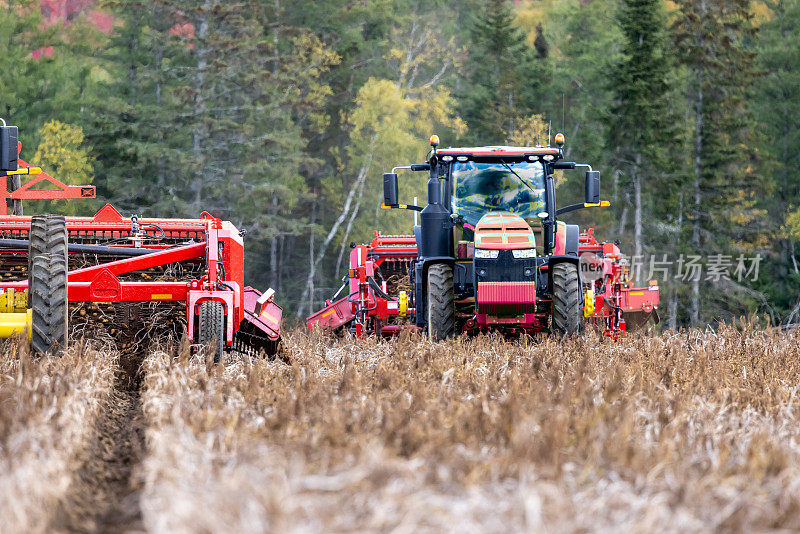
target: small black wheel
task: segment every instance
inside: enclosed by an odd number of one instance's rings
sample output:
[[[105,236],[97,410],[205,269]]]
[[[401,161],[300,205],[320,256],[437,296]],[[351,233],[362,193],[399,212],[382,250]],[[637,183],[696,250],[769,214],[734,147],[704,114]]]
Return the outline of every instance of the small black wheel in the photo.
[[[432,341],[440,341],[451,337],[455,330],[455,316],[453,267],[446,264],[434,264],[428,268],[427,283],[427,326],[428,338]]]
[[[197,340],[199,344],[208,345],[213,343],[214,351],[214,362],[216,363],[221,361],[225,345],[225,318],[224,307],[222,303],[215,301],[203,301],[200,306],[198,322],[198,333]]]
[[[551,333],[559,337],[576,335],[582,331],[583,323],[580,289],[578,281],[578,271],[576,265],[564,262],[556,264],[551,271],[552,281],[552,308]]]
[[[65,256],[60,254],[39,254],[33,258],[31,271],[29,275],[29,295],[32,313],[32,347],[33,353],[38,355],[51,354],[60,354],[67,347],[68,317],[67,284],[67,266]]]

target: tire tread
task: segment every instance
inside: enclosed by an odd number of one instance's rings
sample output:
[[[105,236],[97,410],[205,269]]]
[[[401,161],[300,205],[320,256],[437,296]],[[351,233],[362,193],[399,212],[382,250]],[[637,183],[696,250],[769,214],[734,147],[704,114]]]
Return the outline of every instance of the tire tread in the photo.
[[[552,270],[552,306],[551,333],[558,336],[571,336],[579,334],[582,330],[583,324],[580,289],[577,268],[573,263],[557,263]]]
[[[428,268],[428,285],[427,289],[428,313],[427,321],[428,337],[433,341],[439,341],[452,337],[455,331],[454,284],[452,266],[445,264],[434,264]]]

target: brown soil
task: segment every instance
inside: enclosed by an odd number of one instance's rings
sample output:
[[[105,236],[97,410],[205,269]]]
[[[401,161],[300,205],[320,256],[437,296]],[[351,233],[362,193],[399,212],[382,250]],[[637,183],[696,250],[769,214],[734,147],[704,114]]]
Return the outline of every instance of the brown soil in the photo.
[[[96,434],[71,482],[66,498],[55,515],[51,526],[54,531],[71,532],[104,532],[115,533],[144,531],[139,503],[140,482],[138,468],[144,456],[144,420],[142,412],[140,388],[142,383],[140,371],[142,356],[122,354],[115,379],[115,390],[97,423]]]

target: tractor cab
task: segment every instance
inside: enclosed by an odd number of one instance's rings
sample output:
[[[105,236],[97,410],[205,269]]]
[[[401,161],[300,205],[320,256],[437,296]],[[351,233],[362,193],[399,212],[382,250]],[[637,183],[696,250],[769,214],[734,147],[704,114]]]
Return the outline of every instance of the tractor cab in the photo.
[[[472,159],[451,162],[450,166],[449,195],[452,212],[463,220],[464,224],[474,227],[483,215],[490,212],[504,211],[517,214],[524,219],[532,219],[545,209],[546,202],[544,168],[540,161],[507,161],[507,158],[499,157],[494,160],[476,161]]]
[[[515,154],[515,149],[508,147],[480,147],[461,150],[455,157],[444,150],[440,158],[446,170],[445,201],[456,223],[454,227],[455,257],[462,259],[473,257],[476,227],[487,214],[515,214],[540,235],[533,242],[539,245],[539,253],[543,253],[543,228],[538,214],[546,212],[547,198],[544,166],[541,161],[528,159]],[[484,229],[492,230],[493,226],[483,224]],[[491,242],[491,238],[482,240],[484,244]],[[535,149],[524,149],[529,153]],[[492,154],[482,157],[478,154]]]

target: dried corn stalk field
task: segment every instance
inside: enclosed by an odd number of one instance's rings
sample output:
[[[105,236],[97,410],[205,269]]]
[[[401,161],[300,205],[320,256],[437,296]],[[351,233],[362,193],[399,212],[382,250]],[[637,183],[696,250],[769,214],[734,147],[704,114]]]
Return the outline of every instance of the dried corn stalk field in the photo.
[[[232,355],[225,366],[215,365],[184,347],[155,346],[134,361],[105,347],[77,347],[60,359],[33,361],[10,341],[0,364],[0,514],[4,532],[87,531],[218,532],[383,532],[690,531],[800,529],[800,334],[728,328],[715,333],[692,331],[606,343],[590,335],[578,340],[507,340],[485,337],[431,344],[418,338],[377,341],[334,340],[297,332],[285,339],[284,360],[273,362]]]

